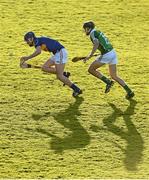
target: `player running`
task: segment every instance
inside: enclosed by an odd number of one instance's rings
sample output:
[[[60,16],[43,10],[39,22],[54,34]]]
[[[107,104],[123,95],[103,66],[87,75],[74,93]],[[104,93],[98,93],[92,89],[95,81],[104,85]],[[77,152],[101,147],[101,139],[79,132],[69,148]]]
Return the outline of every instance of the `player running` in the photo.
[[[40,54],[42,50],[50,52],[54,53],[53,54],[53,56],[48,59],[43,65],[42,67],[41,67],[43,71],[51,73],[56,74],[58,79],[66,85],[70,87],[73,91],[73,97],[77,97],[80,94],[82,94],[82,90],[69,80],[68,78],[70,75],[70,73],[68,72],[64,72],[65,65],[67,61],[67,57],[68,55],[66,50],[64,46],[57,41],[53,39],[46,37],[36,37],[34,33],[35,32],[29,32],[25,34],[24,39],[27,44],[31,47],[34,46],[36,50],[30,55],[28,56],[21,57],[20,62],[20,66],[23,67],[24,67],[25,61],[26,61],[35,57]],[[28,65],[28,67],[31,67],[31,65]]]
[[[105,93],[107,93],[109,92],[111,87],[113,86],[114,82],[103,75],[101,72],[100,72],[96,70],[105,64],[109,64],[109,71],[111,78],[119,83],[125,90],[127,94],[125,99],[129,99],[133,97],[134,95],[134,93],[128,86],[117,74],[117,62],[118,62],[116,53],[111,44],[105,35],[100,31],[95,29],[95,25],[94,22],[90,21],[83,23],[83,28],[87,36],[90,36],[91,42],[92,40],[93,46],[92,50],[90,53],[83,61],[85,62],[88,60],[93,56],[97,49],[101,52],[101,55],[97,57],[97,58],[90,66],[88,70],[89,73],[98,78],[102,80],[106,85]]]

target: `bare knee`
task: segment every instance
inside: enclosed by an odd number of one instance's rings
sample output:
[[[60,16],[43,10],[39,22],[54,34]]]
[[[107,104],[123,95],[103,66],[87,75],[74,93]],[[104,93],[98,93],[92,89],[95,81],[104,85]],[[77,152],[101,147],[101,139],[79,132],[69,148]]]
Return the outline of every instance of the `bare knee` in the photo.
[[[43,69],[41,70],[47,72],[47,68],[49,68],[47,66],[43,65],[41,69]]]
[[[92,71],[90,67],[88,70],[88,72],[91,74]]]
[[[89,73],[92,74],[93,74],[93,73],[96,69],[91,66],[90,66],[88,70]]]

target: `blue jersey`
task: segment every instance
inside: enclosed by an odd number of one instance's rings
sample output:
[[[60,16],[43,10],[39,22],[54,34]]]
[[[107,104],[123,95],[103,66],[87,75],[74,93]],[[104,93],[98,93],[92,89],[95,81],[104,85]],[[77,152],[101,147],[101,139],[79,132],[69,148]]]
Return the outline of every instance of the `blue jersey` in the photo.
[[[52,52],[54,54],[59,51],[63,48],[65,47],[62,45],[57,41],[48,37],[41,37],[37,38],[39,37],[35,38],[34,42],[35,44],[35,48],[38,46],[40,46],[42,50]]]

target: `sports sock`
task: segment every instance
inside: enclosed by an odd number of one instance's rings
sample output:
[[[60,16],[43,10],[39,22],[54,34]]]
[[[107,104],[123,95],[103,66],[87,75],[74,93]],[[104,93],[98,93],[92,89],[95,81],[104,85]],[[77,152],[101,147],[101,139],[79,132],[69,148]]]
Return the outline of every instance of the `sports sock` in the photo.
[[[80,91],[80,87],[79,89],[74,83],[73,85],[72,83],[71,88],[76,92]]]
[[[124,86],[123,87],[127,93],[129,93],[133,91],[126,85]]]
[[[64,70],[63,75],[68,78],[69,78],[70,74],[70,72],[65,72]]]
[[[108,77],[102,76],[100,79],[107,84],[109,84],[111,82],[110,79],[106,78]]]
[[[66,76],[67,72],[66,73],[64,70],[63,75]]]

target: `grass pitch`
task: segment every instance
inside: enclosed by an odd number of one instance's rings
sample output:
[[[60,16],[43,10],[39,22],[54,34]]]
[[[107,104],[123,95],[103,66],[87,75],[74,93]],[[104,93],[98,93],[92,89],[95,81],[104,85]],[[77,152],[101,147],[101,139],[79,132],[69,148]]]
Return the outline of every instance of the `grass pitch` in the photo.
[[[102,0],[97,1],[61,0],[25,0],[27,1],[19,0],[0,0],[0,29],[1,27],[0,35],[1,39],[0,44],[0,132],[0,178],[149,178],[149,100],[149,80],[148,75],[149,69],[148,65],[149,49],[148,43],[149,37],[148,24],[149,10],[148,12],[149,4],[148,0]],[[54,75],[46,74],[39,70],[19,68],[19,57],[30,54],[34,50],[23,43],[23,35],[28,31],[34,31],[38,36],[43,35],[50,36],[60,41],[68,50],[70,59],[75,56],[87,55],[90,51],[92,46],[88,38],[83,35],[82,28],[82,23],[90,19],[94,21],[98,28],[108,36],[117,51],[119,59],[119,73],[135,92],[135,96],[134,100],[130,102],[124,99],[125,93],[116,83],[108,95],[104,94],[104,85],[102,82],[88,74],[87,69],[92,60],[85,64],[80,62],[76,63],[69,62],[66,67],[72,74],[71,79],[79,85],[84,91],[83,95],[76,100],[71,97],[71,91],[57,80]],[[31,63],[41,65],[45,60],[49,58],[48,54],[45,53],[30,61]],[[104,74],[108,74],[107,67],[100,68]]]

